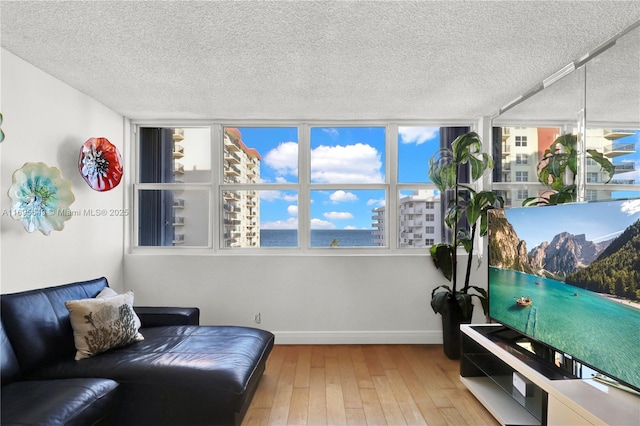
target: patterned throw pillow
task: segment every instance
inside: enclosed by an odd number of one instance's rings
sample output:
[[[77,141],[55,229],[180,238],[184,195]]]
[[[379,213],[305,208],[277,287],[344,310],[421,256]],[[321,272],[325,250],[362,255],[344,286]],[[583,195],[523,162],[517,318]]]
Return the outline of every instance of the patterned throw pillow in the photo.
[[[74,339],[77,352],[74,359],[78,360],[84,359],[117,347],[125,346],[134,342],[144,340],[143,336],[138,332],[140,321],[133,309],[134,293],[130,291],[121,295],[66,301],[65,305],[70,315],[70,320],[74,333]]]

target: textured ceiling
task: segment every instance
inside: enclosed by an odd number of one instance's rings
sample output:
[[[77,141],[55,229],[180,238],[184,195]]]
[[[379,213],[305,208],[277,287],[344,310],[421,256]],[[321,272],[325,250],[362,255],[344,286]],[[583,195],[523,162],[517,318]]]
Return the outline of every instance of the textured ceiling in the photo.
[[[98,100],[124,116],[136,119],[179,118],[244,119],[403,119],[466,119],[490,115],[559,69],[640,20],[640,1],[302,1],[298,2],[106,1],[1,1],[1,47]]]

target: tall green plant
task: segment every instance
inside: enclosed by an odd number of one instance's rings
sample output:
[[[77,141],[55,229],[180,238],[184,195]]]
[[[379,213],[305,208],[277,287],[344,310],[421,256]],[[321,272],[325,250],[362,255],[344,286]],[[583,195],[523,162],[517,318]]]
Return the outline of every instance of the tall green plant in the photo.
[[[578,170],[578,140],[576,135],[570,134],[560,135],[544,152],[542,158],[538,164],[538,181],[553,190],[553,193],[545,197],[529,197],[523,201],[523,206],[540,205],[553,205],[576,201],[577,197],[577,189],[575,181]],[[588,155],[608,173],[609,178],[607,182],[611,180],[614,174],[614,167],[611,161],[595,149],[587,149]]]
[[[457,137],[452,143],[450,148],[441,148],[433,154],[429,161],[429,177],[441,192],[441,196],[448,195],[450,200],[446,210],[444,221],[447,227],[452,230],[452,243],[441,243],[431,246],[430,253],[435,266],[440,270],[445,278],[451,282],[451,286],[441,285],[432,290],[431,305],[435,313],[442,313],[448,300],[455,299],[462,310],[464,317],[470,317],[473,308],[472,298],[477,297],[481,302],[485,315],[488,311],[487,293],[482,287],[470,285],[470,278],[475,239],[478,232],[480,236],[486,235],[488,230],[487,212],[498,204],[501,208],[504,202],[502,197],[491,191],[476,191],[471,185],[477,181],[489,170],[493,168],[493,160],[489,154],[482,152],[482,143],[478,134],[473,131]],[[459,290],[457,267],[458,263],[457,248],[462,246],[468,255],[463,287]],[[460,172],[463,167],[468,167],[470,175],[470,183],[460,183]],[[469,293],[472,288],[477,293]]]

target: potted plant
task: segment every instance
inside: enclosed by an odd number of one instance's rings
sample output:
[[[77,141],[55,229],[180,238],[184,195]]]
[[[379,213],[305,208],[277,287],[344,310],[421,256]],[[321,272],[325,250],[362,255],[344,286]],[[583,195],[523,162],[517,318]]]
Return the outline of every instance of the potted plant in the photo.
[[[538,178],[539,182],[553,190],[549,195],[530,197],[523,201],[523,206],[544,205],[553,205],[576,201],[577,188],[575,181],[578,170],[578,140],[576,135],[570,134],[560,135],[544,152],[542,158],[538,164]],[[614,174],[614,166],[611,161],[595,149],[586,149],[591,159],[601,166],[608,174],[610,181]]]
[[[447,196],[449,200],[445,213],[444,222],[447,228],[451,229],[451,242],[437,243],[430,248],[431,259],[451,285],[440,285],[433,289],[431,296],[431,306],[435,313],[442,315],[443,327],[443,342],[445,354],[451,359],[459,358],[460,323],[470,323],[473,310],[472,298],[476,297],[481,303],[485,316],[488,312],[487,290],[470,284],[473,252],[476,235],[483,236],[487,234],[487,212],[497,204],[502,207],[504,202],[502,197],[491,191],[477,191],[471,186],[493,167],[493,161],[490,155],[482,151],[482,143],[478,134],[474,132],[469,132],[456,138],[452,143],[450,148],[441,148],[433,154],[429,161],[429,177],[441,192],[441,197]],[[463,284],[458,284],[458,247],[462,247],[468,254]],[[461,170],[468,167],[470,182],[461,182]]]

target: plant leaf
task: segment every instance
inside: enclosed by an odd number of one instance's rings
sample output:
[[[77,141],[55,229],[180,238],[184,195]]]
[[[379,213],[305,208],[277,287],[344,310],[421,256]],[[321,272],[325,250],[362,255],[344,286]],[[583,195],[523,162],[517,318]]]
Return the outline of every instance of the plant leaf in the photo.
[[[431,258],[436,268],[440,270],[443,275],[448,281],[452,281],[453,271],[453,246],[449,244],[444,243],[441,243],[430,246],[430,252]]]
[[[450,288],[447,286],[438,286],[432,291],[431,302],[431,306],[435,314],[436,313],[442,313],[444,306],[448,299],[451,294]],[[439,288],[444,288],[449,291],[444,291],[436,292]]]
[[[608,173],[608,180],[604,183],[608,183],[613,178],[614,172],[615,167],[611,161],[601,153],[596,150],[592,149],[587,149],[587,153],[589,153],[591,157],[596,163],[600,165],[602,169]]]

